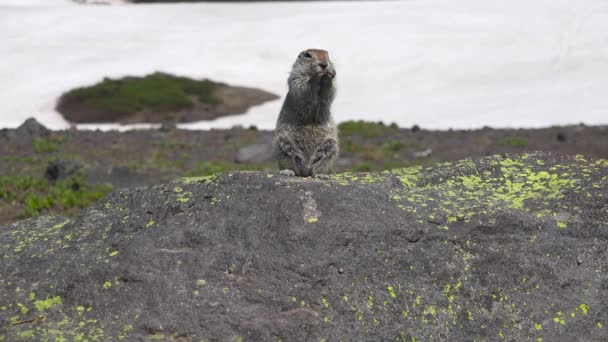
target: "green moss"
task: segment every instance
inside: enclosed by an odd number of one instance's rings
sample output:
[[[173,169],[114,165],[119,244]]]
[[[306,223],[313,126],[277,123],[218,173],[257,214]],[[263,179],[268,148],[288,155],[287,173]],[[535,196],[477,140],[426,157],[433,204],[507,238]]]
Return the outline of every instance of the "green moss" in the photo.
[[[420,180],[420,176],[421,166],[416,166],[418,167],[413,167],[401,169],[391,170],[390,173],[396,175],[401,182],[407,187],[413,187],[417,185],[419,178]]]
[[[429,305],[424,309],[423,314],[427,315],[428,314],[429,314],[433,316],[436,316],[437,312],[437,310],[433,305]]]
[[[388,173],[394,175],[409,189],[405,194],[395,189],[389,196],[396,206],[417,216],[422,221],[433,220],[438,213],[445,218],[445,223],[437,222],[439,228],[446,229],[460,221],[469,221],[472,217],[480,215],[499,206],[507,206],[515,209],[528,210],[535,208],[535,216],[542,219],[555,222],[553,218],[558,211],[568,213],[571,209],[559,202],[566,192],[580,190],[580,182],[599,170],[598,164],[588,165],[588,162],[580,160],[577,164],[565,166],[548,166],[543,163],[531,163],[526,161],[529,155],[522,155],[512,158],[490,157],[482,160],[477,164],[467,160],[456,163],[446,163],[439,166],[427,166],[393,170]],[[566,221],[557,221],[557,227],[566,229]],[[428,183],[424,180],[429,178],[433,180]],[[547,205],[551,201],[556,205]],[[596,184],[592,187],[597,188],[600,184]],[[434,179],[435,175],[441,175]]]
[[[133,329],[133,325],[129,324],[125,324],[123,327],[123,331],[121,333],[118,338],[120,340],[124,340],[129,334]]]
[[[32,142],[32,147],[35,152],[40,154],[56,152],[58,149],[58,145],[64,141],[59,138],[50,137],[52,138],[35,138]]]
[[[528,143],[528,141],[526,138],[515,136],[511,137],[508,137],[504,138],[498,142],[499,145],[504,146],[514,147],[521,148],[527,147]]]
[[[403,142],[399,141],[392,140],[388,140],[381,145],[381,150],[388,156],[392,155],[400,151],[405,145]]]
[[[28,338],[34,338],[35,336],[35,332],[32,330],[25,330],[18,333],[17,332],[17,336],[21,339]]]
[[[17,305],[20,309],[21,314],[24,315],[28,313],[29,311],[29,309],[24,305],[20,303],[17,303]]]
[[[34,305],[38,311],[42,311],[50,309],[54,306],[57,305],[61,305],[62,303],[62,298],[58,296],[54,296],[56,297],[47,297],[46,299],[42,300],[35,300]]]
[[[364,151],[365,147],[355,142],[349,138],[345,138],[340,140],[340,151],[344,153],[360,153]]]
[[[200,81],[184,77],[180,77],[162,73],[156,73],[143,77],[128,77],[120,79],[105,78],[102,82],[92,86],[74,89],[62,95],[58,109],[69,120],[78,114],[77,110],[88,109],[103,112],[108,116],[108,121],[114,121],[132,113],[148,110],[156,112],[175,111],[191,108],[193,103],[190,97],[195,97],[201,102],[207,104],[216,104],[221,101],[213,94],[216,85],[206,80]]]
[[[556,324],[565,325],[566,325],[565,316],[563,313],[564,312],[559,311],[558,313],[557,311],[555,318],[554,316],[553,320]]]
[[[361,135],[365,137],[378,137],[383,135],[389,131],[397,131],[398,128],[387,126],[380,122],[376,123],[372,122],[358,121],[347,121],[339,124],[338,128],[340,137],[346,137],[356,135]]]
[[[393,287],[390,285],[388,285],[387,288],[387,290],[391,298],[397,298],[396,294]]]
[[[371,163],[365,162],[351,168],[346,171],[351,172],[369,172],[373,170],[373,167]]]

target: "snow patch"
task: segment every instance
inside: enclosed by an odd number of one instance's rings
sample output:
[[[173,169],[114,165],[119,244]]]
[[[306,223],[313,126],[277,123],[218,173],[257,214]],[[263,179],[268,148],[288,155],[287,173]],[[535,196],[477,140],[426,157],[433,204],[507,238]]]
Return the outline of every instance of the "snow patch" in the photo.
[[[53,108],[60,93],[75,87],[93,84],[105,77],[140,76],[159,71],[200,78],[209,78],[235,85],[254,86],[282,95],[286,92],[286,78],[294,59],[301,50],[311,47],[326,48],[337,67],[338,95],[333,109],[337,121],[363,119],[409,126],[415,123],[425,128],[532,127],[575,123],[608,124],[608,5],[605,0],[519,0],[507,1],[467,0],[428,0],[369,2],[321,2],[196,3],[110,6],[85,6],[62,0],[0,0],[0,88],[0,127],[16,127],[31,115],[50,128],[65,128],[69,126]],[[180,125],[187,128],[222,128],[238,124],[266,129],[273,128],[281,105],[279,100],[251,109],[247,114],[222,118],[214,121]],[[118,125],[95,125],[85,127],[112,129]]]

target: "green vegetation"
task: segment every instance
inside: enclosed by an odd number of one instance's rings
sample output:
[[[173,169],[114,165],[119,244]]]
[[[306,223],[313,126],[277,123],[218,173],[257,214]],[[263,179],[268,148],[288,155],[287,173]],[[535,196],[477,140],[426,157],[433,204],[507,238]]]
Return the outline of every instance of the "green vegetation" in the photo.
[[[48,138],[37,138],[32,141],[32,147],[35,152],[39,154],[56,152],[58,149],[60,144],[64,142],[62,138],[56,137],[52,137]]]
[[[347,121],[342,123],[338,125],[339,133],[339,137],[345,137],[357,135],[361,135],[368,138],[379,137],[386,133],[388,131],[395,131],[399,129],[393,126],[387,126],[380,122],[351,121]]]
[[[79,109],[92,109],[106,113],[113,120],[135,112],[146,110],[158,112],[167,111],[174,111],[191,108],[193,103],[190,97],[196,97],[201,103],[214,104],[219,102],[218,98],[213,95],[214,83],[207,80],[200,81],[184,77],[180,77],[162,73],[156,73],[143,77],[128,77],[121,79],[114,79],[106,78],[102,82],[92,86],[74,89],[62,95],[58,109],[69,119],[73,114],[70,110]]]
[[[348,138],[341,140],[341,144],[340,149],[342,152],[359,154],[366,160],[380,160],[392,157],[399,153],[407,144],[403,142],[394,140],[389,140],[380,145],[372,144],[367,144],[363,145],[357,143]]]
[[[350,172],[371,172],[373,169],[372,163],[364,162],[348,170]]]
[[[522,147],[520,148],[527,147],[528,145],[528,141],[526,138],[514,136],[512,137],[507,137],[502,139],[499,143],[499,145],[503,146],[518,147]]]
[[[77,209],[86,207],[99,199],[111,189],[107,186],[91,186],[86,183],[82,176],[73,176],[67,179],[58,181],[54,183],[48,181],[47,179],[24,175],[13,175],[9,176],[0,176],[0,206],[3,206],[3,202],[14,208],[20,209],[18,213],[14,213],[14,218],[27,218],[36,216],[43,212],[68,214],[76,211]]]
[[[364,151],[365,147],[352,141],[353,140],[346,138],[348,139],[341,139],[340,142],[340,150],[341,152],[354,153],[360,153]]]
[[[382,151],[387,155],[392,155],[399,152],[405,145],[403,142],[399,141],[389,140],[382,144],[381,147]]]

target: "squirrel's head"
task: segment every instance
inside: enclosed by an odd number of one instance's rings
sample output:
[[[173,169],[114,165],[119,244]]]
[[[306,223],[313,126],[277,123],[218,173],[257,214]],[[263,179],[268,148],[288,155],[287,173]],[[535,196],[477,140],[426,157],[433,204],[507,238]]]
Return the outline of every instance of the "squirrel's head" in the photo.
[[[317,78],[321,80],[331,80],[336,76],[336,72],[333,63],[331,62],[327,51],[318,49],[308,49],[301,52],[294,63],[292,73],[294,72],[301,75],[306,75],[312,78]]]

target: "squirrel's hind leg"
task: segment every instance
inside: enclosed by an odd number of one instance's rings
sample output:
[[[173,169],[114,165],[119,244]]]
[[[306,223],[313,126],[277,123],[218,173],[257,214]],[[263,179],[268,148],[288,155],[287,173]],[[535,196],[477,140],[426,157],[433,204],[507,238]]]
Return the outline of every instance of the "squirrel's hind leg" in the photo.
[[[288,174],[283,171],[292,170],[296,175],[305,177],[310,175],[309,169],[306,165],[304,155],[300,149],[295,145],[291,139],[283,135],[279,135],[274,142],[275,157],[276,157],[281,174]]]
[[[321,179],[326,174],[332,173],[333,166],[338,156],[338,145],[337,140],[333,138],[329,138],[324,141],[317,149],[310,161],[309,168],[311,171],[311,175],[314,176],[319,175]]]

